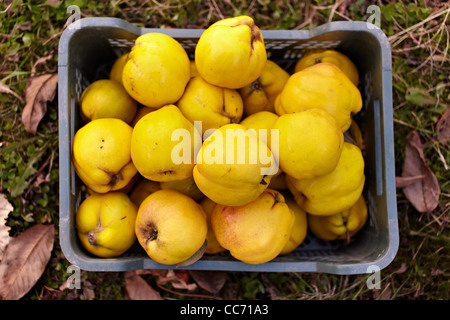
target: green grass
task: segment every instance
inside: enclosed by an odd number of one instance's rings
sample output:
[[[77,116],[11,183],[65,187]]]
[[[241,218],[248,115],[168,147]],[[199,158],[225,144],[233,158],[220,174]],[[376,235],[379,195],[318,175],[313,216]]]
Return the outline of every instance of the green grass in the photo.
[[[448,51],[450,39],[445,23],[449,22],[448,12],[433,19],[428,18],[446,9],[443,1],[403,1],[379,1],[382,16],[381,27],[391,40],[393,61],[393,85],[396,174],[401,175],[406,138],[413,129],[420,133],[427,162],[439,180],[441,188],[440,206],[433,213],[419,213],[408,203],[401,190],[397,190],[400,245],[396,258],[382,273],[381,290],[369,290],[366,285],[367,275],[349,275],[343,276],[308,273],[258,273],[228,272],[226,284],[217,296],[228,299],[449,299],[449,216],[450,176],[447,167],[450,163],[449,149],[437,141],[436,123],[449,105],[450,64]],[[112,16],[125,19],[141,27],[203,28],[221,18],[242,14],[251,15],[262,29],[308,29],[331,20],[366,20],[369,16],[366,12],[367,2],[359,0],[351,2],[343,11],[331,1],[264,1],[148,1],[143,5],[134,0],[110,1],[62,1],[55,5],[33,1],[21,1],[13,0],[0,4],[0,49],[2,60],[0,67],[0,81],[22,97],[33,66],[38,59],[55,52],[53,58],[36,68],[38,73],[57,72],[57,43],[69,16],[66,11],[67,6],[74,4],[80,6],[82,17]],[[58,206],[59,196],[57,99],[50,103],[34,137],[25,131],[20,119],[24,104],[10,95],[0,93],[0,192],[6,194],[14,209],[8,220],[12,235],[19,234],[35,223],[53,223],[58,226]],[[125,299],[125,284],[123,273],[89,272],[81,271],[84,290],[67,290],[53,299],[85,299],[89,297],[89,288],[93,287],[95,300]],[[58,228],[55,228],[55,246],[45,272],[35,286],[23,299],[35,300],[51,289],[58,290],[68,277],[67,268],[70,264],[63,256],[58,240]],[[186,291],[174,289],[169,284],[161,288],[157,286],[155,275],[145,275],[145,279],[166,298],[187,299]],[[199,287],[193,294],[212,295]]]

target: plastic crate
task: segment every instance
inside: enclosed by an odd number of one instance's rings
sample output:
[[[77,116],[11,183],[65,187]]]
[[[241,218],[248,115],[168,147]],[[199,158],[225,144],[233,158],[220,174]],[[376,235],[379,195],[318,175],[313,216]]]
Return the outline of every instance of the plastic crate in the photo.
[[[262,264],[247,264],[237,260],[227,253],[207,255],[183,269],[265,272],[320,272],[334,274],[360,274],[382,269],[394,260],[398,247],[398,230],[393,133],[391,52],[388,40],[381,30],[365,22],[345,22],[330,22],[310,30],[262,30],[269,58],[292,74],[296,62],[306,50],[317,48],[333,48],[347,54],[356,64],[360,73],[360,89],[363,99],[363,108],[354,119],[359,123],[365,142],[366,183],[363,193],[368,204],[369,218],[364,228],[347,245],[344,241],[322,242],[309,234],[301,245],[292,253]],[[76,175],[70,157],[74,134],[82,124],[79,114],[79,98],[84,89],[95,80],[108,77],[110,68],[117,57],[130,50],[136,38],[144,33],[157,32],[168,34],[180,42],[193,59],[197,41],[204,30],[198,29],[158,29],[140,28],[118,18],[86,18],[78,21],[80,27],[76,29],[69,26],[60,38],[58,70],[59,82],[58,93],[59,103],[60,243],[66,260],[84,270],[93,271],[123,271],[139,269],[162,269],[175,268],[175,265],[162,265],[149,258],[138,242],[124,254],[115,258],[98,258],[85,251],[78,239],[75,227],[75,215],[83,197],[81,180]]]

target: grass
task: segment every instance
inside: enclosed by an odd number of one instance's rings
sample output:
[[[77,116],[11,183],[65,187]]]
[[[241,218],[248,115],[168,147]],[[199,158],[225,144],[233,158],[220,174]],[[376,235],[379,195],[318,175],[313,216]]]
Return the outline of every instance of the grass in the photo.
[[[246,299],[449,299],[449,207],[450,185],[449,173],[450,155],[448,148],[437,140],[436,123],[449,105],[450,64],[448,27],[450,7],[443,2],[417,0],[412,2],[375,1],[381,11],[381,28],[389,38],[392,47],[395,151],[396,155],[396,174],[401,175],[406,138],[412,130],[417,130],[421,137],[427,162],[439,180],[441,188],[440,206],[430,213],[418,213],[406,199],[401,190],[397,190],[400,245],[396,258],[382,273],[381,289],[369,290],[366,285],[368,275],[347,275],[343,276],[309,273],[254,273],[228,272],[225,286],[217,295],[222,298]],[[112,16],[125,19],[142,27],[204,28],[218,19],[243,14],[251,15],[262,29],[309,29],[328,21],[365,20],[370,16],[366,13],[368,3],[360,0],[335,2],[326,0],[292,1],[287,0],[223,1],[214,0],[206,1],[138,1],[128,0],[106,1],[49,1],[45,2],[13,0],[0,4],[0,51],[3,62],[0,66],[0,82],[22,97],[33,66],[39,58],[55,53],[46,63],[37,66],[37,73],[56,72],[58,40],[69,17],[65,9],[71,4],[79,5],[82,17]],[[12,235],[19,234],[35,223],[58,223],[58,117],[56,100],[48,105],[48,110],[34,137],[25,131],[20,119],[24,104],[12,95],[0,94],[0,192],[6,194],[14,209],[8,220]],[[85,272],[81,272],[83,290],[66,290],[54,299],[87,299],[93,295],[98,300],[125,299],[125,281],[122,273]],[[58,289],[66,280],[69,263],[64,257],[58,242],[58,230],[56,227],[55,246],[45,272],[35,286],[23,299],[35,300]],[[188,298],[167,284],[162,288],[157,286],[155,275],[145,275],[145,279],[166,298],[181,299]],[[210,295],[206,290],[198,288],[192,293]]]

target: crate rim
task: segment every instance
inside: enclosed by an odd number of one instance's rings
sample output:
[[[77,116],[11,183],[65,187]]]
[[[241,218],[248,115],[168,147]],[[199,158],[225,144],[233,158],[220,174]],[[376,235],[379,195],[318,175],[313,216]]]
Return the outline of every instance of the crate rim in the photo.
[[[342,275],[372,273],[374,264],[381,271],[393,261],[398,251],[399,243],[395,178],[395,162],[393,138],[392,83],[392,73],[391,48],[388,38],[381,29],[370,23],[363,21],[332,21],[308,30],[261,30],[264,39],[280,39],[285,40],[303,38],[312,38],[328,32],[337,31],[367,32],[375,37],[378,41],[382,50],[381,59],[382,77],[383,87],[382,91],[383,107],[382,111],[384,118],[389,120],[383,122],[383,140],[389,142],[383,158],[386,196],[387,203],[388,237],[389,247],[376,260],[366,263],[331,263],[320,261],[308,261],[290,262],[288,267],[285,262],[278,262],[272,261],[255,265],[247,264],[237,261],[221,261],[222,267],[209,268],[216,261],[210,260],[201,260],[185,268],[192,270],[212,270],[262,272],[319,272]],[[70,155],[70,147],[63,138],[69,137],[69,130],[60,125],[68,122],[65,106],[69,104],[64,85],[68,83],[68,49],[71,38],[79,31],[84,28],[116,28],[123,29],[138,36],[151,32],[157,32],[164,33],[177,38],[198,37],[207,29],[179,29],[141,28],[123,19],[110,17],[86,17],[78,20],[79,28],[73,22],[63,31],[59,43],[58,70],[59,80],[58,93],[59,133],[60,137],[59,144],[60,152],[66,152]],[[139,261],[125,261],[118,266],[111,267],[109,259],[96,260],[96,268],[92,269],[90,259],[83,259],[76,256],[72,249],[68,240],[63,237],[70,233],[69,216],[61,217],[62,212],[70,208],[67,200],[60,195],[60,244],[66,258],[70,263],[88,271],[124,271],[131,270],[129,265],[134,265],[134,269],[143,267],[144,263]],[[65,161],[60,157],[60,169],[70,173],[70,161]],[[60,174],[59,190],[66,190],[70,185],[69,179],[62,179]],[[160,265],[160,269],[171,269],[175,266]],[[236,268],[236,263],[240,263],[241,268]],[[229,263],[233,265],[232,269],[228,268]]]

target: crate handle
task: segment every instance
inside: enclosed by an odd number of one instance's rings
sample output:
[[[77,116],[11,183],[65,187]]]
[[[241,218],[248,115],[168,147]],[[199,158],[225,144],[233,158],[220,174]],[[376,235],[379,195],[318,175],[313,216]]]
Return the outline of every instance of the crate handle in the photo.
[[[380,111],[381,113],[380,103],[380,99],[373,99],[374,111],[374,130],[375,150],[376,182],[376,192],[377,196],[381,196],[383,193],[383,174],[382,169],[383,171],[382,156],[381,125],[381,118]]]

